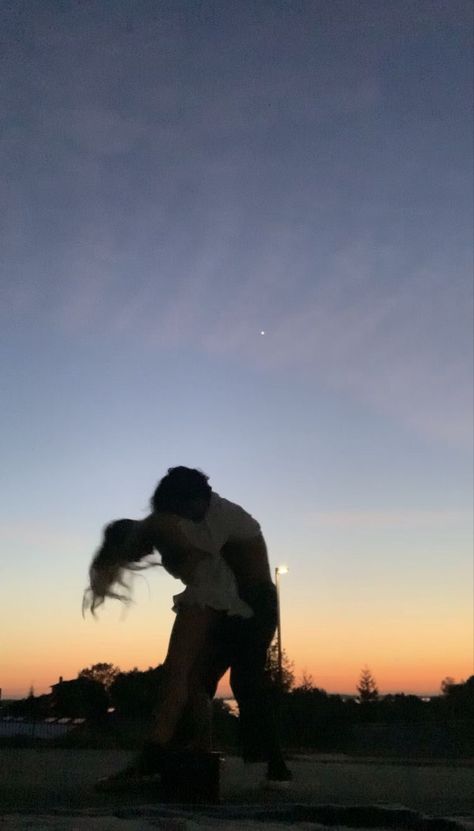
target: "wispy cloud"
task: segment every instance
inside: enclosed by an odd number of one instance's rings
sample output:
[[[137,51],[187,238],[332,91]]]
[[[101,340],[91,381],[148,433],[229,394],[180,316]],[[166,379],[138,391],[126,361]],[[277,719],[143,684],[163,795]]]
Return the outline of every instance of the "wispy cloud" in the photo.
[[[107,21],[96,7],[86,12],[79,7],[59,25],[46,7],[26,34],[38,45],[37,65],[22,59],[26,43],[12,41],[5,59],[4,83],[20,90],[16,100],[7,100],[12,119],[0,141],[4,225],[1,238],[6,256],[2,280],[5,320],[44,321],[70,336],[84,332],[99,338],[104,332],[141,343],[145,350],[170,350],[187,344],[199,355],[223,355],[264,372],[298,373],[316,392],[322,384],[337,388],[424,435],[463,447],[472,440],[472,290],[469,266],[459,269],[457,220],[442,212],[443,203],[454,205],[462,221],[463,183],[456,160],[435,160],[426,168],[427,136],[437,134],[431,111],[422,110],[423,88],[413,124],[395,95],[391,101],[379,65],[379,51],[368,37],[362,55],[354,45],[353,28],[364,23],[339,21],[343,45],[319,58],[314,39],[321,30],[332,38],[333,13],[320,3],[309,28],[298,15],[273,15],[270,47],[264,17],[256,22],[242,12],[242,30],[225,21],[228,53],[194,35],[190,44],[174,17],[117,15]],[[400,14],[387,10],[384,34],[386,49],[399,34]],[[432,9],[423,24],[428,30],[435,18],[447,25],[443,4]],[[426,180],[437,170],[437,193],[427,191]],[[396,127],[390,115],[392,105],[406,113]],[[412,238],[406,211],[422,230]],[[434,217],[433,233],[426,232],[426,216]]]
[[[321,383],[343,390],[430,437],[462,445],[472,440],[472,367],[471,336],[472,292],[469,285],[435,269],[407,271],[396,280],[386,282],[376,265],[377,249],[368,243],[363,255],[358,245],[353,257],[336,255],[327,275],[312,288],[295,285],[295,294],[286,310],[272,308],[265,283],[257,281],[234,298],[231,308],[225,308],[215,326],[205,337],[205,347],[214,352],[240,353],[250,363],[272,371],[280,370],[297,371],[316,387]],[[291,273],[282,280],[291,286]],[[261,327],[266,333],[264,338],[258,338]]]

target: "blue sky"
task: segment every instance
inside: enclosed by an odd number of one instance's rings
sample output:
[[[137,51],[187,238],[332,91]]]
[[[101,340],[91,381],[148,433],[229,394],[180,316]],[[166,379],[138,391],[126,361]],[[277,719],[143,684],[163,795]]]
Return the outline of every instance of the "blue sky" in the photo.
[[[466,2],[244,2],[237,4],[138,1],[134,3],[9,3],[2,8],[2,131],[0,139],[2,410],[0,417],[5,494],[0,508],[3,531],[2,612],[11,628],[21,608],[25,643],[31,641],[41,608],[58,609],[69,633],[86,624],[76,617],[88,562],[104,523],[119,515],[142,516],[155,483],[171,464],[187,464],[205,469],[218,492],[239,502],[262,521],[274,564],[285,558],[291,569],[285,584],[289,652],[327,687],[346,677],[324,667],[342,616],[333,619],[341,589],[346,625],[359,613],[350,599],[363,583],[382,630],[388,598],[408,592],[408,611],[449,617],[463,645],[443,674],[472,673],[472,425],[472,5]],[[369,624],[341,653],[340,665],[380,659]],[[169,609],[170,583],[151,577],[156,607]],[[299,614],[310,632],[328,631],[319,653],[317,633],[304,652]],[[89,650],[113,649],[96,627],[88,642]],[[412,639],[425,649],[431,636],[422,628]],[[52,620],[41,635],[49,644],[56,637]],[[404,634],[397,647],[410,665]],[[15,674],[7,662],[5,680]]]

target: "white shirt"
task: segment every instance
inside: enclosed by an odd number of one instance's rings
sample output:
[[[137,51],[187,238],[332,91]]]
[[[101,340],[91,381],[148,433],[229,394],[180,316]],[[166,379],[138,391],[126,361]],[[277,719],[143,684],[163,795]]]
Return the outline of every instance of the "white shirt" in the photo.
[[[183,592],[173,596],[173,609],[176,613],[183,606],[194,606],[207,607],[220,611],[225,611],[228,615],[248,618],[253,616],[253,612],[249,605],[240,598],[234,574],[220,554],[209,554],[199,561],[192,576]]]
[[[202,559],[197,565],[192,578],[183,592],[173,597],[174,603],[173,609],[177,611],[181,605],[194,605],[205,606],[246,618],[253,615],[251,608],[239,596],[234,574],[220,553],[225,542],[253,539],[261,534],[260,524],[242,508],[212,492],[209,507],[203,520],[196,522],[186,519],[179,519],[179,527],[191,544],[203,551],[209,552],[209,556]]]
[[[204,519],[198,522],[181,518],[178,524],[180,529],[185,535],[191,544],[200,549],[215,554],[220,552],[224,544],[228,542],[253,539],[261,534],[260,524],[247,512],[240,506],[220,497],[214,490],[211,494],[210,503]]]

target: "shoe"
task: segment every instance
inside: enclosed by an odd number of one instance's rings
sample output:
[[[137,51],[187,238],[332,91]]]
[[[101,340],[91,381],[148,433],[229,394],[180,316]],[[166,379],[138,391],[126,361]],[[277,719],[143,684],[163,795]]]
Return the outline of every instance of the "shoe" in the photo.
[[[119,790],[124,787],[137,786],[160,781],[160,777],[166,752],[161,746],[151,742],[147,742],[136,759],[123,769],[114,774],[100,779],[95,783],[94,789],[101,792],[111,792]]]

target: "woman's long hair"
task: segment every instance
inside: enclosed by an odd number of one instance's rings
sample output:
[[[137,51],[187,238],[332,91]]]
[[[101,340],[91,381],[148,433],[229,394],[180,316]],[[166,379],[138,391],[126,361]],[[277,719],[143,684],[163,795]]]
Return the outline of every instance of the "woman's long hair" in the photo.
[[[126,603],[131,602],[131,587],[126,575],[160,563],[145,562],[140,564],[137,560],[130,561],[124,558],[122,546],[137,527],[138,521],[129,519],[119,519],[105,526],[102,544],[94,556],[89,569],[89,587],[84,591],[82,607],[83,616],[88,609],[94,615],[97,608],[102,605],[107,597],[121,600]],[[144,552],[139,559],[153,552],[149,550]]]

